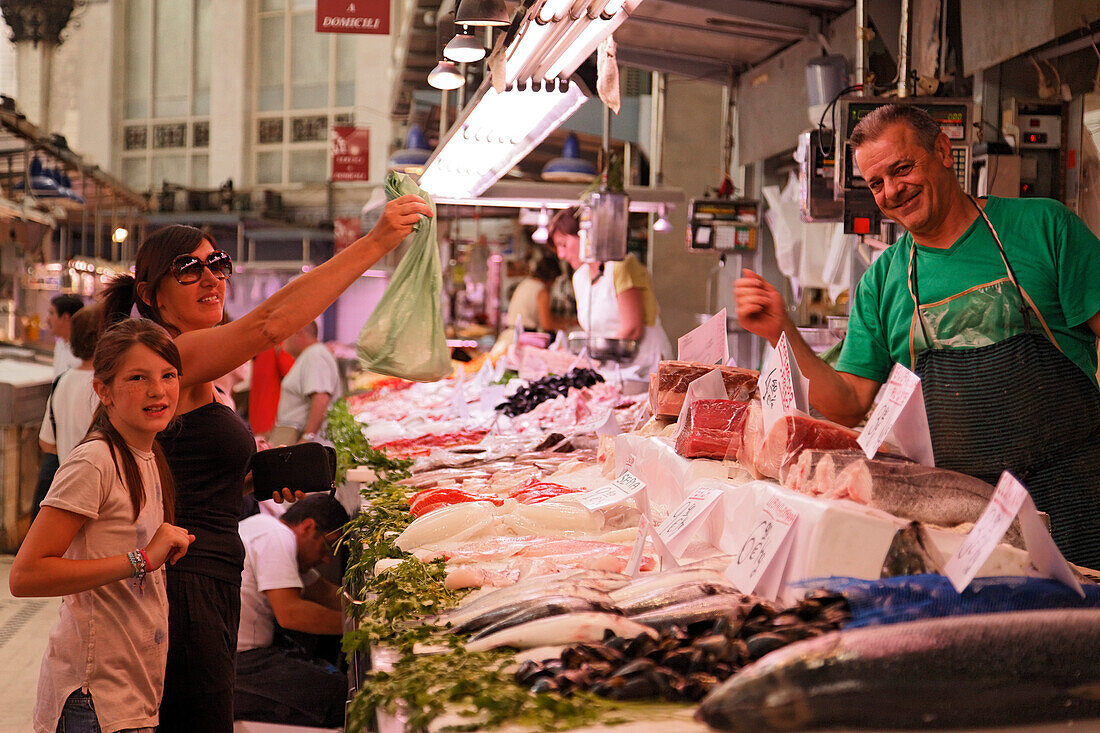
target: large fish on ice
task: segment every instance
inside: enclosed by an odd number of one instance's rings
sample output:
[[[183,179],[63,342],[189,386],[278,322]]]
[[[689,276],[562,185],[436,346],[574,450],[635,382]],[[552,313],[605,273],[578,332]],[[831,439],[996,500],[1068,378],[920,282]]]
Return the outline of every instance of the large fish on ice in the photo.
[[[471,652],[483,651],[504,646],[522,649],[543,646],[602,641],[607,630],[622,638],[634,638],[644,634],[657,639],[657,632],[649,627],[614,614],[591,612],[581,612],[548,617],[515,626],[467,643],[466,649]]]
[[[707,695],[695,717],[715,729],[756,733],[841,727],[900,728],[933,728],[1011,725],[1100,717],[1100,609],[1061,609],[959,616],[834,632],[787,646],[750,665]]]

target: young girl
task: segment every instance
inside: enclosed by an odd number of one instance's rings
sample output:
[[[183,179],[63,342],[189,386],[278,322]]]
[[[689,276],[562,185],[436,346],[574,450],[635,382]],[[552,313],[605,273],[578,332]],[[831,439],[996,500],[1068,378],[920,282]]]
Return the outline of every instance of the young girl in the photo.
[[[162,328],[142,318],[122,322],[104,333],[94,353],[94,388],[101,401],[87,435],[60,467],[40,511],[16,557],[8,580],[13,596],[64,596],[57,624],[53,627],[42,663],[33,730],[42,733],[80,733],[153,730],[157,724],[167,653],[168,610],[163,565],[182,558],[194,536],[164,520],[173,516],[173,482],[164,457],[154,437],[170,423],[178,402],[180,357],[174,342]]]

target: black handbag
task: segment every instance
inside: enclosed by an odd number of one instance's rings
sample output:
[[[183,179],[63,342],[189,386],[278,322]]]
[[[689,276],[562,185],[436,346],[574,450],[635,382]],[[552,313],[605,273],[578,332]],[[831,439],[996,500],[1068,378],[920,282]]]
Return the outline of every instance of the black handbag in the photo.
[[[332,447],[313,442],[309,442],[258,451],[252,458],[252,473],[255,496],[269,499],[273,492],[280,492],[283,488],[306,492],[328,491],[334,494],[337,462],[336,452]]]

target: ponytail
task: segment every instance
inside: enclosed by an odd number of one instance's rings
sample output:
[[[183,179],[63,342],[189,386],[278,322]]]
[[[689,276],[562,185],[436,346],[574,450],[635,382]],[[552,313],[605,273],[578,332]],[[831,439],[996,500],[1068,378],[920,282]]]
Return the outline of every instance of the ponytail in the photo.
[[[179,334],[176,329],[162,320],[156,306],[155,293],[151,295],[152,305],[145,303],[139,296],[137,290],[138,283],[133,275],[123,274],[115,277],[110,281],[100,295],[100,299],[103,305],[103,312],[99,331],[100,335],[114,324],[131,317],[135,305],[139,316],[151,320],[172,333]]]

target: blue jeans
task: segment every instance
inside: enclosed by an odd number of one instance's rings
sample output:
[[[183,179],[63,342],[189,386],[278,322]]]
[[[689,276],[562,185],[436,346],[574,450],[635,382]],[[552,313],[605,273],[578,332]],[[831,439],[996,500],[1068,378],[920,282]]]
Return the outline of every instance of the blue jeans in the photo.
[[[56,733],[102,733],[99,725],[90,693],[85,693],[77,688],[66,700],[57,726]]]

